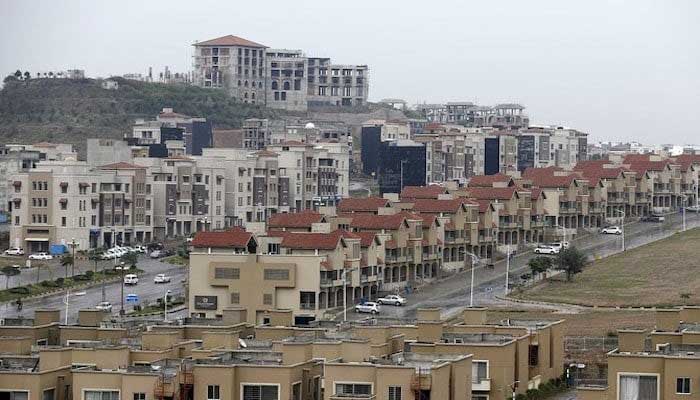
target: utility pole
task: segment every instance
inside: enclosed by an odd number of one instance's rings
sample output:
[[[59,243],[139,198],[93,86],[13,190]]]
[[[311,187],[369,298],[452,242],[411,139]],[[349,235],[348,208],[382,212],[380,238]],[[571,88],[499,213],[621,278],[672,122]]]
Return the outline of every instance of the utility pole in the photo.
[[[72,250],[72,254],[71,271],[71,276],[75,276],[75,248],[79,245],[75,240],[75,238],[71,238],[70,246]]]
[[[121,274],[121,290],[120,309],[120,315],[122,318],[125,314],[124,305],[124,268],[125,264],[126,263],[122,262],[120,263],[121,269],[120,268]]]
[[[164,295],[164,300],[163,298],[164,306],[164,321],[167,322],[167,305],[168,297],[171,292],[170,290],[167,290]]]
[[[506,277],[505,290],[505,294],[507,297],[509,290],[509,281],[510,261],[510,246],[509,244],[507,248],[506,267]]]

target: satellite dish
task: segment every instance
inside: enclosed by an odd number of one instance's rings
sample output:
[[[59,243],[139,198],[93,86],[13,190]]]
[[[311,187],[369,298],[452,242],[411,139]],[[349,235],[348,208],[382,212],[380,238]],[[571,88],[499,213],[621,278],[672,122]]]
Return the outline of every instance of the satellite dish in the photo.
[[[242,348],[247,348],[247,346],[246,342],[242,339],[239,338],[238,340],[239,342],[239,346]]]

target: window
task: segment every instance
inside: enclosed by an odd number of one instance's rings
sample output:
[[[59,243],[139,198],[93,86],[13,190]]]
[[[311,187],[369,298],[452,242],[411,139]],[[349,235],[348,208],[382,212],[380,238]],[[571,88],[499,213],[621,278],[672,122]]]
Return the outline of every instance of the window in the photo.
[[[53,387],[52,389],[48,389],[43,391],[42,396],[42,400],[54,400],[55,398],[55,390]]]
[[[285,269],[265,269],[264,272],[264,280],[288,280],[289,278],[289,270]]]
[[[488,379],[488,362],[484,361],[472,360],[472,384],[478,384],[487,379]]]
[[[316,307],[316,293],[312,292],[300,291],[300,308],[306,310],[314,310]]]
[[[388,391],[388,400],[402,400],[402,396],[401,387],[399,386],[389,386]]]
[[[371,384],[344,383],[335,383],[335,396],[371,396]]]
[[[220,398],[220,389],[219,385],[208,385],[207,388],[207,399],[210,400],[219,400]]]
[[[133,396],[133,400],[146,400],[146,394],[144,393],[134,393]]]
[[[243,400],[279,400],[279,390],[278,386],[266,385],[249,385],[243,384]]]
[[[66,217],[64,216],[65,217],[61,217],[61,226],[65,227],[66,225]]]
[[[263,294],[263,304],[266,305],[273,305],[273,298],[272,294]]]
[[[0,392],[0,393],[4,399],[11,400],[28,400],[28,391],[2,391],[4,392]]]
[[[238,268],[226,268],[218,267],[216,268],[215,269],[215,279],[240,279],[240,269]]]
[[[84,400],[119,400],[119,391],[105,391],[89,390],[85,390],[84,393]]]
[[[292,385],[292,400],[301,400],[301,382],[297,382]]]
[[[529,348],[528,358],[529,366],[536,366],[538,365],[538,361],[539,349],[538,345],[530,345]]]
[[[658,376],[650,375],[626,375],[624,374],[619,376],[619,400],[658,400]]]
[[[230,296],[230,303],[233,304],[239,304],[240,302],[240,293],[236,292],[232,292]]]
[[[679,377],[681,378],[677,378],[676,385],[676,394],[691,394],[691,379],[688,377]]]

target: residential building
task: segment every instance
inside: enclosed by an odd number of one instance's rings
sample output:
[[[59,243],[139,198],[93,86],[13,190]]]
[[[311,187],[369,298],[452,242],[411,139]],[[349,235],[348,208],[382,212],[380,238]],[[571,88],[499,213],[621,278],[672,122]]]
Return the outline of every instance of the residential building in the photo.
[[[308,59],[308,72],[307,76],[308,84],[308,106],[361,106],[366,104],[369,90],[369,69],[367,65],[348,65],[332,64],[330,58],[322,58],[314,57]]]
[[[366,121],[362,126],[361,131],[361,157],[363,169],[363,173],[367,175],[376,175],[378,168],[379,154],[381,143],[389,141],[402,140],[407,140],[411,139],[411,133],[408,124],[404,122],[392,122],[381,120]]]
[[[26,172],[35,167],[40,160],[42,154],[37,150],[25,150],[23,146],[0,145],[0,214],[5,222],[7,218],[6,213],[9,213],[11,206],[9,203],[12,197],[14,177],[17,173]]]
[[[269,76],[265,75],[266,81],[266,91],[265,104],[271,108],[282,109],[292,111],[307,111],[307,90],[308,81],[306,77],[308,60],[301,50],[270,49],[266,49],[265,59],[266,65],[266,70],[269,71]]]
[[[202,149],[212,147],[213,140],[211,123],[204,118],[188,116],[174,112],[172,108],[163,108],[155,120],[147,121],[141,119],[137,120],[131,132],[124,135],[124,140],[131,146],[140,146],[145,148],[148,157],[166,157],[174,155],[170,149],[174,147],[180,147],[183,154],[202,155]]]
[[[404,186],[421,186],[426,184],[426,148],[424,144],[418,143],[411,140],[397,140],[381,143],[378,156],[377,176],[380,193],[400,193]]]
[[[232,35],[195,43],[193,83],[197,86],[211,88],[222,88],[241,102],[255,104],[265,104],[266,89],[265,84],[269,74],[266,70],[266,46]]]
[[[529,117],[523,113],[524,107],[518,104],[499,104],[492,107],[484,106],[480,106],[470,102],[449,102],[445,104],[420,104],[416,106],[416,110],[420,113],[430,122],[456,124],[471,127],[492,127],[505,130],[515,130],[529,126]]]

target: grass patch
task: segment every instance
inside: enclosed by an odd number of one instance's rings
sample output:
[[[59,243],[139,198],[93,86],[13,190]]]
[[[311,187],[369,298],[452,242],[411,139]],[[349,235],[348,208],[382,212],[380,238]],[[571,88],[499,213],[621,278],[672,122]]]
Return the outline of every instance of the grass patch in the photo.
[[[174,255],[162,259],[163,262],[166,262],[175,265],[182,265],[180,266],[188,265],[189,261],[189,260],[179,255]]]
[[[700,304],[700,271],[697,260],[700,259],[700,229],[694,229],[683,233],[678,233],[668,238],[615,255],[596,262],[574,277],[573,282],[566,282],[564,276],[546,280],[513,296],[528,300],[610,307],[668,306],[690,304]]]

